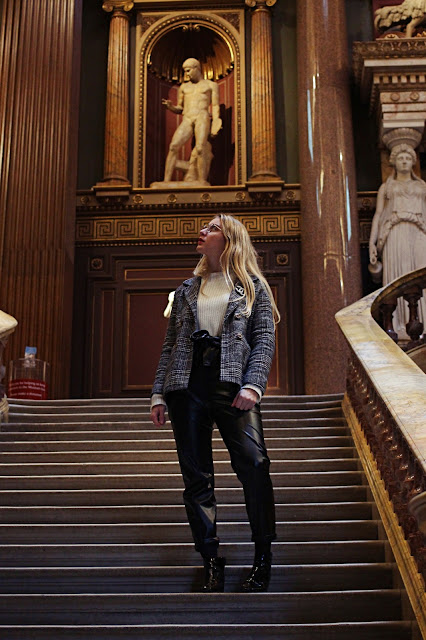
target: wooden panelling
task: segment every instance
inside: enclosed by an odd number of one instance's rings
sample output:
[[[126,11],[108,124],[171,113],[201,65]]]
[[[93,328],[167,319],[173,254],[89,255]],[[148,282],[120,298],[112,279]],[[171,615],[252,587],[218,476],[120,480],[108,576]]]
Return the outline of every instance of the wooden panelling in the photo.
[[[101,294],[99,318],[100,322],[99,329],[99,347],[97,350],[97,355],[99,359],[99,368],[100,390],[102,393],[111,394],[113,389],[113,374],[114,360],[113,356],[114,338],[114,324],[115,290],[103,290]]]
[[[163,291],[150,290],[141,292],[125,292],[125,316],[123,341],[125,345],[123,368],[123,391],[150,391],[155,374],[161,351],[161,347],[167,327],[168,321],[163,314],[168,302],[168,293]]]
[[[5,0],[1,3],[0,64],[1,107],[0,112],[0,190],[0,296],[2,309],[16,317],[19,324],[9,348],[11,358],[22,357],[26,344],[38,347],[38,357],[51,363],[51,388],[53,397],[68,396],[69,368],[71,353],[71,332],[75,210],[73,204],[76,176],[76,146],[81,0],[64,0],[60,2],[40,2],[36,0]]]
[[[168,321],[163,316],[170,292],[191,276],[197,260],[191,247],[177,244],[169,247],[148,246],[132,247],[77,248],[75,313],[73,393],[74,397],[85,397],[149,395],[154,377]],[[282,318],[277,328],[277,346],[269,381],[268,394],[303,393],[299,243],[259,242],[256,246],[263,269],[272,287]],[[112,374],[112,385],[108,383]]]

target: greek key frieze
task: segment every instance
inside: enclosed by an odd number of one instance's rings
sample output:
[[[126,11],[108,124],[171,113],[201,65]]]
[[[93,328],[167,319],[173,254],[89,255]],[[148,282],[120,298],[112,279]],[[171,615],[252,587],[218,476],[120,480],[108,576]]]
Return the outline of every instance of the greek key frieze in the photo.
[[[204,215],[184,216],[166,216],[138,217],[138,216],[84,219],[77,222],[76,231],[76,242],[124,242],[128,241],[137,242],[152,240],[158,241],[174,239],[194,239],[200,228],[210,220],[212,215]],[[297,213],[276,213],[278,214],[243,215],[236,216],[246,227],[252,237],[300,236],[300,230],[299,217]]]

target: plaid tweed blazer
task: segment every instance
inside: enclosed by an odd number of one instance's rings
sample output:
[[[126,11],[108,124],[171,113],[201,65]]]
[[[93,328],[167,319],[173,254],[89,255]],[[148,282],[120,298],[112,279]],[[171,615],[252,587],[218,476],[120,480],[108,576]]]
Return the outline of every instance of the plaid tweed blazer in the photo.
[[[235,383],[241,387],[246,384],[256,385],[264,394],[275,348],[275,332],[271,302],[263,285],[256,277],[252,276],[256,293],[255,300],[250,317],[244,316],[245,300],[241,283],[237,281],[231,293],[224,318],[221,339],[221,355],[220,380]],[[201,278],[197,276],[187,280],[176,290],[172,309],[152,392],[164,395],[170,391],[188,388],[193,356],[193,343],[190,338],[191,334],[198,329],[197,314],[197,300],[201,282]]]

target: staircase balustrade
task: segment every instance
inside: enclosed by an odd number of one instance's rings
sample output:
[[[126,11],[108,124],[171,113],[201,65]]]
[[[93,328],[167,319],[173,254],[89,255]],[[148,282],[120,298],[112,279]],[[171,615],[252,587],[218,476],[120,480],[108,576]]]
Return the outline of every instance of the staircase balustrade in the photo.
[[[423,324],[419,319],[419,315],[418,304],[423,295],[423,291],[426,287],[426,277],[424,268],[408,275],[411,279],[407,280],[407,276],[397,279],[388,286],[384,287],[378,294],[371,307],[371,312],[375,320],[381,324],[388,335],[397,343],[399,343],[399,338],[393,327],[393,313],[396,308],[398,298],[403,297],[408,304],[409,312],[409,320],[406,326],[407,333],[410,338],[409,342],[404,344],[400,344],[401,348],[406,351],[424,342],[421,338],[424,328]]]
[[[9,315],[1,311],[0,312],[0,424],[2,420],[8,421],[8,404],[3,381],[5,373],[5,367],[3,363],[3,356],[5,347],[10,336],[14,331],[17,325],[16,319]]]
[[[404,276],[337,313],[336,319],[349,345],[350,353],[345,397],[343,403],[344,412],[348,420],[387,533],[424,638],[426,638],[426,601],[425,597],[426,563],[426,375],[396,343],[397,337],[392,325],[392,313],[401,294],[408,301],[410,312],[407,332],[411,339],[408,347],[419,343],[423,327],[418,317],[418,302],[426,285],[426,267]],[[381,318],[383,329],[377,323]]]

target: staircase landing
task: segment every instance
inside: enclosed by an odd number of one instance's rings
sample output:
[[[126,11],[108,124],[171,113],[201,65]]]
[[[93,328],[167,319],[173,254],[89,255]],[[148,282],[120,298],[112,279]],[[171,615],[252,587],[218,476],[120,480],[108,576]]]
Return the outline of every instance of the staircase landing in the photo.
[[[393,581],[394,570],[385,541],[379,539],[379,526],[354,445],[341,410],[341,396],[266,397],[262,403],[264,424],[276,500],[278,541],[273,545],[274,569],[268,594],[239,594],[239,585],[250,569],[253,554],[242,491],[229,463],[229,457],[218,434],[213,432],[221,554],[227,557],[225,594],[199,594],[203,572],[199,555],[194,551],[182,501],[182,484],[170,424],[156,430],[150,422],[147,399],[128,399],[28,402],[11,400],[10,423],[0,425],[0,634],[2,640],[131,639],[170,640],[178,636],[185,639],[358,640],[412,640],[412,622],[402,620],[402,594]]]

